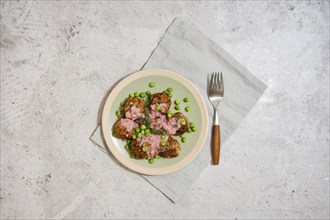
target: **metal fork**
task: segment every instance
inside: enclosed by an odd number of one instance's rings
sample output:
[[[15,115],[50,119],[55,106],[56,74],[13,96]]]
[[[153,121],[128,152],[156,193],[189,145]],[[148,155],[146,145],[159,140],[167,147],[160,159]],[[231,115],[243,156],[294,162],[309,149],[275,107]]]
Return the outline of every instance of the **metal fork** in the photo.
[[[224,93],[224,84],[223,80],[222,73],[219,74],[219,72],[216,72],[212,73],[211,78],[209,75],[208,86],[208,96],[214,108],[213,128],[212,129],[212,157],[213,165],[217,165],[219,164],[220,156],[220,145],[221,141],[220,136],[220,129],[218,113],[218,107],[223,97]]]

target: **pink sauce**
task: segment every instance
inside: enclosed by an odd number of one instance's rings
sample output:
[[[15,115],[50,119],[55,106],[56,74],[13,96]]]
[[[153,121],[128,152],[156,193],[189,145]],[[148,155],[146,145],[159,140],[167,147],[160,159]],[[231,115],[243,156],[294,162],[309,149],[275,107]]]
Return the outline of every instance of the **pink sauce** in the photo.
[[[150,117],[152,121],[150,125],[150,127],[156,130],[160,130],[162,129],[166,131],[167,135],[174,135],[181,127],[180,121],[175,118],[171,118],[167,119],[165,115],[163,115],[158,111],[156,109],[156,105],[151,105],[150,116]],[[167,105],[163,103],[161,104],[165,105],[167,108]]]
[[[128,118],[122,118],[120,121],[121,125],[124,126],[127,131],[130,131],[138,126],[134,121]]]
[[[135,120],[139,118],[144,117],[144,114],[140,112],[140,108],[136,108],[135,106],[132,106],[131,109],[126,112],[125,115],[126,118],[131,118],[129,119]]]
[[[178,130],[181,128],[181,125],[179,121],[178,122],[176,118],[170,118],[170,120],[169,118],[163,126],[163,129],[166,131],[167,135],[174,135],[177,131]]]
[[[150,105],[151,112],[157,111],[158,113],[162,112],[160,113],[166,113],[168,109],[168,105],[165,103],[162,103],[158,104],[154,104]],[[156,109],[158,105],[162,107],[161,108],[159,111]]]
[[[161,146],[161,142],[163,141],[160,135],[157,135],[153,134],[149,136],[142,136],[142,137],[137,139],[137,140],[141,147],[142,146],[148,146],[148,149],[147,154],[152,158],[154,158],[157,153],[158,155],[159,150]],[[167,141],[167,137],[168,139],[167,135],[166,138],[165,137],[164,141]]]
[[[156,130],[161,130],[166,123],[166,116],[164,115],[160,115],[160,116],[153,119],[152,120],[151,125],[150,123],[150,127]]]

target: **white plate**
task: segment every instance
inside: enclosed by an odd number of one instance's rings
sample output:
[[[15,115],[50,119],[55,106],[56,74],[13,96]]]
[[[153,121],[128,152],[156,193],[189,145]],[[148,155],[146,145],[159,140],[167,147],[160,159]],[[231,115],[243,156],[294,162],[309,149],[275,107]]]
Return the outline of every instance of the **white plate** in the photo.
[[[102,133],[108,148],[111,152],[123,165],[132,170],[139,173],[151,175],[162,175],[174,172],[184,167],[192,161],[198,154],[201,150],[204,144],[208,130],[208,114],[207,109],[202,97],[195,86],[189,80],[178,74],[167,70],[159,69],[149,69],[140,71],[132,74],[120,81],[110,93],[104,105],[102,116]],[[196,132],[189,133],[185,134],[188,142],[182,143],[179,137],[173,137],[179,141],[181,148],[179,156],[175,158],[167,159],[163,158],[159,159],[155,159],[154,164],[149,164],[147,160],[140,160],[132,159],[124,148],[125,142],[122,140],[112,136],[112,128],[117,119],[115,112],[119,107],[121,101],[128,97],[130,93],[139,92],[150,90],[151,93],[161,92],[172,86],[173,92],[171,111],[175,113],[173,100],[179,99],[181,101],[180,106],[180,111],[187,116],[190,122],[194,122],[197,128]],[[186,104],[181,100],[186,97],[190,97],[190,101]],[[149,82],[155,82],[156,85],[153,89],[148,86]],[[184,109],[187,106],[191,106],[191,111],[186,113]]]

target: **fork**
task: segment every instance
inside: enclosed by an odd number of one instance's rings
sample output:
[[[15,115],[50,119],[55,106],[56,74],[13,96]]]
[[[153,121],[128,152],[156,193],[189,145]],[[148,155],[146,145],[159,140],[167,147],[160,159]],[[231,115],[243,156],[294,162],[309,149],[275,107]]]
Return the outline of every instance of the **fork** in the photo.
[[[213,126],[212,129],[212,157],[213,165],[217,165],[219,164],[220,156],[220,145],[221,141],[220,136],[220,129],[218,113],[218,107],[223,97],[224,93],[224,84],[222,75],[222,71],[219,75],[219,72],[213,72],[210,78],[209,76],[208,85],[208,96],[214,108]]]

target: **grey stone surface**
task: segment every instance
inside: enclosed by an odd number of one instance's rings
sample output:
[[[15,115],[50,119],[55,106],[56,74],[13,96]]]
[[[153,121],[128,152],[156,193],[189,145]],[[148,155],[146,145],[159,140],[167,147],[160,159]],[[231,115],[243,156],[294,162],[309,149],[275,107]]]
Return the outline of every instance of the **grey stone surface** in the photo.
[[[126,2],[68,1],[64,2],[46,1],[1,1],[1,215],[1,219],[14,218],[92,218],[150,218],[154,219],[163,218],[269,218],[304,219],[329,218],[329,1],[282,1],[188,2],[150,1]],[[178,203],[173,204],[156,189],[139,176],[124,169],[90,142],[89,137],[92,130],[96,127],[101,103],[109,88],[126,74],[140,69],[173,19],[178,16],[192,19],[204,28],[211,38],[223,47],[248,69],[269,86],[261,99],[222,148],[222,164],[217,167],[209,166]]]

